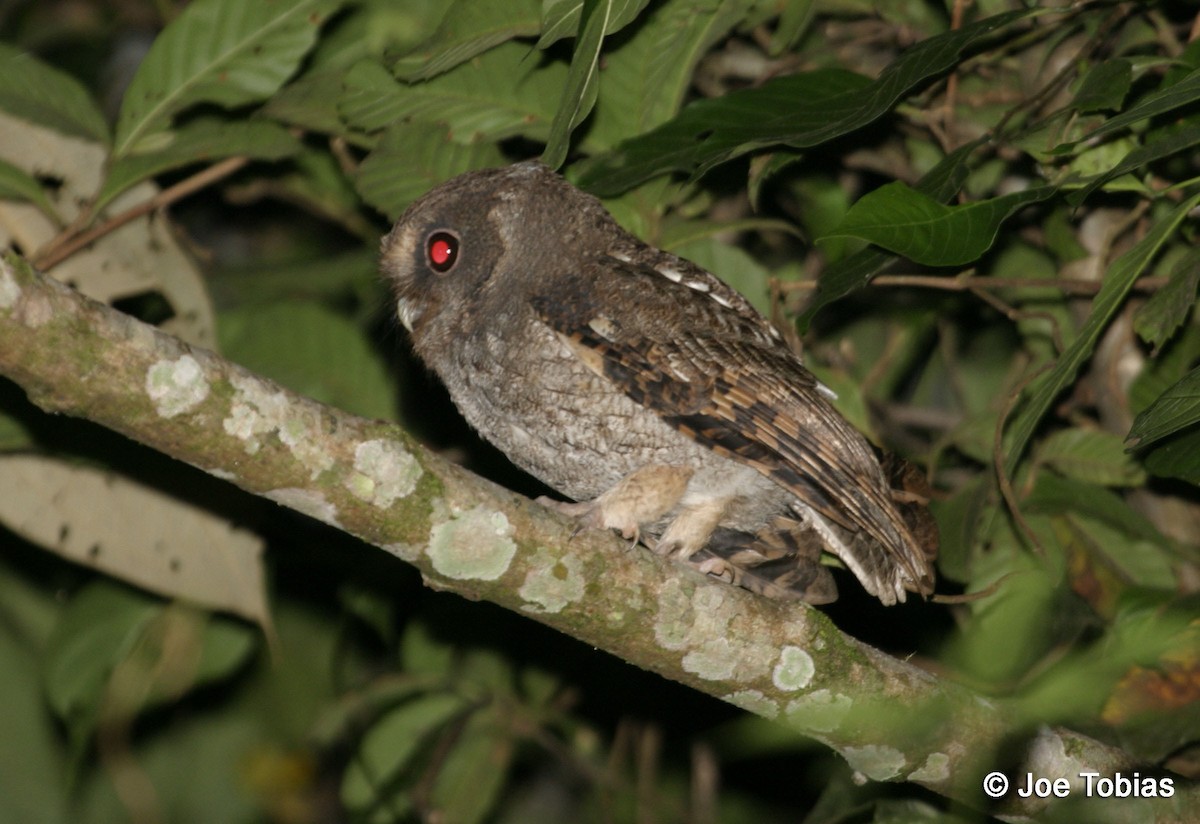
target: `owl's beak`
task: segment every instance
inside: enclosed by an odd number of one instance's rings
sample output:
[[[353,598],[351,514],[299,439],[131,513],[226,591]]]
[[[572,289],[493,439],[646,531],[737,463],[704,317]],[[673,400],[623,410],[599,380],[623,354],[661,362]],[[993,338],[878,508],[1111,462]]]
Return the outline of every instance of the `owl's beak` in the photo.
[[[400,320],[406,329],[411,333],[413,329],[414,324],[420,315],[420,310],[407,299],[401,298],[397,302],[397,313]]]

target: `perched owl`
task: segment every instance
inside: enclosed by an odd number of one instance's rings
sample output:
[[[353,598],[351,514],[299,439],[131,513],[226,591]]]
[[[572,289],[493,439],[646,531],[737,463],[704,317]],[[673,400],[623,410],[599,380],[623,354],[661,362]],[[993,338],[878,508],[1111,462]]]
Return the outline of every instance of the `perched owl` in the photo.
[[[927,511],[895,489],[865,439],[831,406],[828,394],[772,327],[742,296],[704,269],[640,241],[619,227],[596,198],[580,192],[541,163],[527,162],[463,175],[429,192],[410,207],[383,241],[381,267],[394,289],[401,321],[410,331],[416,353],[440,376],[466,420],[519,466],[576,503],[557,504],[592,527],[613,528],[663,554],[765,595],[824,604],[837,598],[833,578],[819,560],[822,550],[835,554],[885,605],[933,590]]]

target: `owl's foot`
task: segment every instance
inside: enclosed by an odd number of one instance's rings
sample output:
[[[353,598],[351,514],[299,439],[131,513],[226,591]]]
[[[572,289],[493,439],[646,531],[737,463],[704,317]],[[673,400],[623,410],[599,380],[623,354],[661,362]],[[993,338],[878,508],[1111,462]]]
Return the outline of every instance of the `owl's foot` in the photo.
[[[700,571],[768,597],[783,600],[801,600],[814,605],[831,603],[837,599],[837,587],[828,569],[819,563],[821,546],[795,522],[788,519],[779,519],[754,535],[730,529],[718,529],[707,546],[687,562]]]
[[[663,533],[654,547],[655,553],[680,560],[686,561],[705,546],[720,522],[732,499],[728,498],[711,498],[689,503],[682,507]]]
[[[684,493],[693,473],[691,468],[652,464],[636,470],[592,501],[568,503],[540,497],[537,502],[580,520],[581,527],[617,530],[624,538],[636,542],[641,536],[641,525],[656,521],[676,506]]]

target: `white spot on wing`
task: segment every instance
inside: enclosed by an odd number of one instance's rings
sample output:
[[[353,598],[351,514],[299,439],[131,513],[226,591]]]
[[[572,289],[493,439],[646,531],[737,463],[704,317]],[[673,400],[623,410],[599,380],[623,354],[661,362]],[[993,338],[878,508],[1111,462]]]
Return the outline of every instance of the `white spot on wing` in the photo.
[[[702,293],[706,293],[710,292],[711,287],[709,283],[702,281],[686,281],[685,285],[694,290]]]
[[[817,380],[816,388],[819,393],[832,400],[837,400],[838,396],[836,392],[821,382]]]
[[[602,316],[593,318],[588,322],[588,326],[599,335],[607,340],[613,341],[617,333],[617,329],[610,319]]]
[[[675,283],[680,283],[682,280],[682,273],[672,267],[666,266],[659,266],[654,269],[669,280]]]

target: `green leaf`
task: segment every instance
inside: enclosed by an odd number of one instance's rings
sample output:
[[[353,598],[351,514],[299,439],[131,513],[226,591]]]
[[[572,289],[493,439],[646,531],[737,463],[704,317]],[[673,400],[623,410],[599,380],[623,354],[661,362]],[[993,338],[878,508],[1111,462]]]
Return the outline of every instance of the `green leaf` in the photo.
[[[583,0],[544,0],[542,10],[541,35],[537,43],[537,49],[543,49],[565,37],[572,37],[578,31],[584,5]],[[605,26],[604,35],[609,35],[621,30],[636,19],[638,14],[645,8],[650,0],[616,0],[612,4],[612,13]]]
[[[1129,506],[1121,496],[1107,489],[1088,483],[1058,476],[1051,473],[1039,473],[1032,492],[1025,500],[1023,508],[1026,512],[1053,515],[1072,513],[1080,513],[1105,524],[1130,539],[1154,543],[1163,548],[1169,546],[1162,534],[1152,522]]]
[[[104,117],[89,93],[75,78],[14,47],[0,43],[0,108],[14,116],[57,131],[105,144],[109,143],[110,135]]]
[[[779,21],[771,37],[768,52],[772,57],[778,57],[797,44],[807,31],[816,11],[817,4],[812,0],[790,0],[783,5]]]
[[[285,128],[272,122],[259,120],[229,121],[217,118],[204,118],[162,135],[166,141],[151,151],[128,154],[115,160],[96,199],[94,209],[98,211],[127,189],[158,174],[196,164],[209,164],[228,157],[242,155],[258,160],[274,161],[295,155],[303,148],[301,142]]]
[[[1015,539],[1007,535],[993,537],[991,551],[972,566],[975,589],[1011,573],[1017,573],[1001,584],[996,592],[971,604],[971,615],[952,645],[951,660],[974,677],[993,683],[1004,683],[1017,677],[1037,661],[1056,640],[1046,627],[1053,627],[1060,600],[1060,576],[1015,548]]]
[[[1039,445],[1035,458],[1036,462],[1048,465],[1069,478],[1100,486],[1136,486],[1145,482],[1145,472],[1123,448],[1121,438],[1113,433],[1076,428],[1055,432]]]
[[[345,93],[339,103],[339,114],[355,129],[373,133],[407,118],[445,125],[456,142],[467,144],[483,140],[499,140],[517,135],[545,141],[555,112],[554,103],[565,82],[567,69],[562,63],[541,61],[528,45],[506,42],[431,80],[411,85],[397,82],[380,64],[367,60],[355,66],[345,77]]]
[[[603,78],[594,113],[584,136],[585,145],[607,150],[632,135],[644,133],[666,122],[676,114],[691,84],[696,64],[712,45],[727,35],[745,14],[744,3],[727,0],[669,0],[655,6],[633,31],[622,36],[620,46],[605,53]]]
[[[340,225],[353,234],[372,242],[378,238],[378,226],[366,217],[361,200],[349,179],[346,172],[330,152],[307,146],[286,164],[282,172],[263,176],[248,184],[251,190],[289,202],[301,205],[313,214]],[[335,258],[351,264],[350,268],[331,263],[330,272],[345,272],[359,267],[351,261],[365,253],[372,254],[366,247]],[[324,282],[335,281],[337,277],[327,277]],[[321,258],[320,263],[333,259]],[[375,270],[374,261],[369,268]]]
[[[330,69],[308,73],[285,86],[268,100],[261,111],[264,116],[308,130],[334,135],[345,135],[347,129],[339,114],[339,106],[343,98],[347,67],[335,67]]]
[[[432,794],[433,806],[444,813],[444,820],[472,824],[482,821],[492,809],[507,779],[515,748],[512,734],[501,711],[495,704],[488,709],[474,714],[455,743],[438,775]]]
[[[1147,361],[1130,386],[1128,392],[1129,405],[1132,412],[1138,414],[1147,409],[1166,391],[1185,376],[1200,360],[1200,325],[1188,324],[1153,357]]]
[[[828,267],[822,275],[806,309],[798,321],[798,327],[802,332],[808,328],[817,312],[830,303],[863,287],[897,257],[875,248],[867,248],[840,260]],[[983,141],[977,140],[962,146],[944,158],[917,183],[916,189],[940,202],[948,201],[960,190],[969,173],[968,161],[972,153]]]
[[[1157,223],[1141,241],[1115,261],[1107,272],[1101,289],[1093,301],[1091,312],[1074,340],[1060,358],[1050,374],[1038,382],[1032,394],[1009,425],[1005,447],[1007,467],[1015,467],[1031,436],[1055,398],[1075,377],[1082,364],[1090,357],[1101,334],[1120,307],[1135,282],[1187,215],[1200,201],[1200,193],[1182,203]]]
[[[825,69],[770,80],[758,87],[731,93],[719,99],[701,100],[685,108],[677,118],[647,134],[626,141],[609,154],[588,165],[580,179],[581,186],[601,195],[613,195],[653,176],[679,170],[696,177],[723,162],[763,147],[784,144],[797,148],[817,145],[867,125],[891,109],[895,103],[922,83],[954,67],[963,52],[995,34],[1001,28],[1039,12],[1033,9],[998,15],[924,41],[908,49],[873,81],[842,70]]]
[[[360,743],[353,759],[343,777],[341,795],[343,803],[352,810],[363,810],[374,806],[382,800],[388,786],[396,786],[396,780],[409,766],[423,744],[441,728],[468,709],[466,701],[458,695],[444,692],[424,695],[407,701],[389,712],[372,725]],[[391,798],[387,803],[394,804],[398,799]]]
[[[1195,69],[1174,84],[1148,95],[1133,107],[1120,114],[1109,119],[1079,140],[1056,147],[1055,153],[1069,152],[1079,145],[1089,145],[1106,136],[1148,118],[1184,107],[1200,99],[1200,69]]]
[[[397,76],[408,81],[426,80],[450,69],[493,47],[516,37],[531,36],[539,33],[541,26],[540,0],[512,0],[506,3],[499,3],[488,0],[456,0],[450,6],[441,24],[431,37],[411,52],[398,60],[391,68]]]
[[[1200,428],[1194,428],[1158,442],[1146,455],[1144,461],[1148,471],[1157,476],[1180,478],[1194,485],[1200,486]]]
[[[30,174],[0,158],[0,199],[29,201],[39,208],[42,212],[57,223],[61,223],[61,219],[47,196],[42,184]]]
[[[285,301],[266,306],[253,306],[220,314],[218,331],[221,349],[228,357],[297,391],[327,403],[367,417],[386,418],[395,416],[393,387],[383,363],[360,328],[341,315],[315,302]],[[264,329],[272,330],[270,334],[263,334]]]
[[[1167,285],[1158,291],[1136,311],[1133,321],[1135,330],[1140,337],[1155,347],[1155,354],[1191,315],[1196,301],[1197,289],[1200,284],[1200,249],[1193,248],[1187,251],[1172,269]]]
[[[118,120],[114,153],[118,158],[139,150],[149,140],[170,127],[171,117],[198,103],[213,103],[230,109],[269,98],[290,77],[313,44],[323,21],[342,4],[342,0],[280,0],[248,2],[237,0],[196,0],[162,31],[143,60],[125,94]]]
[[[434,186],[464,172],[476,169],[503,165],[506,159],[495,144],[489,142],[464,145],[453,141],[445,128],[423,123],[400,123],[387,130],[377,146],[358,168],[355,185],[363,199],[391,219],[396,219],[411,202]]]
[[[575,44],[566,84],[563,88],[541,160],[552,169],[559,169],[565,161],[569,149],[571,133],[590,113],[595,104],[599,86],[598,76],[600,51],[609,22],[613,18],[615,0],[584,0],[580,29]]]
[[[1190,150],[1200,142],[1200,121],[1194,121],[1152,132],[1145,144],[1126,153],[1123,158],[1105,172],[1098,175],[1077,191],[1070,193],[1065,200],[1075,208],[1080,205],[1096,190],[1116,178],[1134,171],[1151,162]]]
[[[812,146],[853,130],[886,111],[881,108],[868,119],[861,119],[860,97],[873,86],[867,78],[841,69],[820,69],[810,72],[772,79],[757,87],[691,103],[677,117],[646,134],[625,140],[609,153],[583,165],[579,185],[602,196],[615,195],[647,179],[672,171],[687,171],[694,179],[718,164],[759,148],[781,144],[797,147]]]
[[[1128,60],[1116,59],[1098,63],[1086,75],[1071,105],[1079,111],[1085,113],[1119,109],[1132,83],[1132,65]]]
[[[1200,366],[1193,369],[1178,382],[1165,391],[1152,405],[1136,417],[1126,441],[1129,448],[1143,448],[1188,427],[1200,422]]]
[[[894,181],[866,195],[853,205],[837,229],[825,236],[833,238],[849,236],[858,237],[921,263],[938,266],[962,265],[977,259],[993,244],[1002,222],[1022,207],[1047,199],[1058,190],[1054,187],[1039,187],[979,202],[955,206],[947,206],[900,181]]]
[[[48,576],[33,571],[16,560],[23,554],[17,545],[9,545],[0,564],[0,590],[5,594],[0,609],[0,659],[3,663],[3,676],[0,680],[0,729],[4,729],[4,746],[0,746],[0,820],[8,822],[42,822],[62,824],[79,819],[68,778],[69,770],[63,749],[61,728],[48,716],[42,679],[45,663],[43,654],[45,640],[61,607],[61,590]]]
[[[106,581],[98,581],[76,592],[63,611],[47,643],[44,670],[44,678],[47,702],[56,715],[65,722],[78,746],[91,735],[103,697],[105,686],[113,670],[132,648],[152,621],[162,613],[165,605],[160,600]]]

